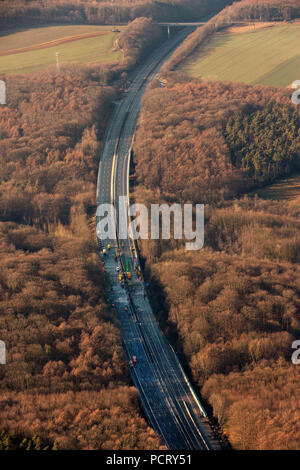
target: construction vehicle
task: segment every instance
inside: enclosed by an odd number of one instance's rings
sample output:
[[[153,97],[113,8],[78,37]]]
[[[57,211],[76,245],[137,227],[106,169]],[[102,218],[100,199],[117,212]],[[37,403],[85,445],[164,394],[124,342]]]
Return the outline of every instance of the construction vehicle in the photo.
[[[130,260],[127,260],[126,263],[126,271],[127,279],[131,280],[132,277],[131,272]]]

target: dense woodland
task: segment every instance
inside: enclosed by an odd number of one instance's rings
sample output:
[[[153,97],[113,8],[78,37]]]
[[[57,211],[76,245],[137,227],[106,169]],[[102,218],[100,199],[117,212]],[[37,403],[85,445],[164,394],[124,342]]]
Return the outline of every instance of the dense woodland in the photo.
[[[2,0],[0,6],[0,23],[8,27],[13,27],[17,25],[50,24],[50,23],[95,24],[123,24],[139,17],[146,17],[151,18],[156,21],[183,21],[194,20],[217,12],[225,6],[232,3],[232,0],[178,0],[170,1],[134,0],[118,0],[114,2],[109,2],[106,0],[97,0],[93,2],[85,0]]]
[[[17,438],[17,444],[24,440],[36,442],[35,435],[43,443],[48,443],[52,450],[75,449],[109,450],[116,449],[128,450],[147,449],[159,449],[159,444],[157,436],[138,412],[140,408],[137,390],[125,385],[118,386],[115,384],[108,388],[102,387],[100,391],[89,391],[43,394],[18,393],[10,391],[2,393],[0,398],[1,412],[0,417],[2,425],[16,432],[10,434],[10,440]],[[0,435],[0,450],[1,448],[1,433]]]
[[[130,387],[129,375],[123,352],[119,328],[112,310],[105,300],[107,288],[104,271],[96,249],[94,220],[97,173],[102,146],[102,138],[113,101],[119,97],[119,88],[126,72],[140,56],[140,51],[128,47],[124,52],[125,62],[118,68],[82,65],[64,67],[59,75],[50,70],[32,75],[6,75],[8,104],[0,109],[0,337],[7,345],[7,364],[0,369],[0,448],[101,449],[130,449],[159,448],[160,442],[141,415],[136,390]],[[127,28],[129,37],[138,37],[142,25],[150,30],[149,20],[141,18]],[[142,43],[142,50],[150,46],[146,43]],[[126,28],[123,36],[126,41]]]
[[[0,450],[20,450],[24,451],[24,450],[28,451],[53,450],[58,450],[57,444],[50,445],[47,441],[42,440],[39,436],[35,435],[31,438],[26,438],[22,436],[16,435],[9,435],[6,431],[2,430],[0,433]]]
[[[185,41],[181,44],[164,67],[164,69],[169,71],[174,69],[191,54],[206,40],[217,31],[223,30],[236,22],[275,21],[290,21],[300,17],[300,0],[242,0],[233,3],[222,10],[215,16],[204,26],[199,28],[193,33],[187,37]]]
[[[299,410],[300,373],[291,362],[292,340],[300,338],[300,268],[299,201],[266,201],[246,196],[236,199],[237,195],[296,169],[299,163],[299,111],[290,105],[290,95],[285,91],[264,87],[206,82],[199,80],[186,81],[182,76],[167,76],[168,86],[162,89],[155,84],[147,91],[143,104],[134,151],[136,186],[134,200],[148,204],[160,202],[206,203],[205,248],[198,252],[187,252],[179,240],[143,241],[140,245],[157,315],[163,327],[178,350],[198,389],[207,402],[233,447],[237,449],[298,449],[300,441]]]
[[[291,104],[289,91],[241,84],[207,82],[196,80],[180,83],[180,79],[171,74],[168,78],[168,87],[161,89],[157,82],[153,84],[143,101],[143,110],[139,123],[139,130],[136,140],[136,169],[138,181],[144,184],[146,188],[154,190],[158,187],[165,197],[183,202],[189,201],[207,203],[227,199],[297,170],[300,166],[300,111]]]

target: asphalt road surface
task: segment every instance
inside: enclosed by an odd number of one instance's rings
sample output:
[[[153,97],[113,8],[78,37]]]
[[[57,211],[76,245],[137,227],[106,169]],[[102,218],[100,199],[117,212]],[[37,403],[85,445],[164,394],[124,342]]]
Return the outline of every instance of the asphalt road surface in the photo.
[[[150,305],[134,243],[129,237],[125,240],[112,239],[104,240],[101,233],[97,233],[100,254],[104,248],[108,251],[106,255],[101,254],[104,263],[110,290],[110,301],[120,322],[124,347],[133,382],[139,392],[142,404],[149,421],[170,450],[213,450],[220,449],[220,443],[215,439],[204,409],[194,391],[175,353],[160,329]],[[130,151],[140,109],[141,99],[147,85],[155,76],[173,51],[192,30],[192,28],[186,28],[153,52],[150,58],[137,71],[128,92],[122,101],[116,105],[106,131],[104,147],[99,166],[97,197],[97,204],[113,203],[118,214],[120,196],[129,196],[129,169]],[[125,274],[129,265],[132,278],[129,282]],[[119,273],[124,274],[124,280],[119,282]],[[97,223],[101,220],[97,216]],[[119,228],[116,224],[117,234]]]

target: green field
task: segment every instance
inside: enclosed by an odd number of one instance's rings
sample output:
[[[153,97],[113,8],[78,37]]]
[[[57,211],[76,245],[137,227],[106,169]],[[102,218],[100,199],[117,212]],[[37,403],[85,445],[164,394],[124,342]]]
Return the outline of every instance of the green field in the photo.
[[[215,34],[212,39],[201,45],[196,52],[182,64],[181,68],[193,76],[220,80],[284,87],[288,86],[295,80],[300,79],[300,51],[298,46],[300,42],[300,24],[284,24],[249,32],[238,33],[234,32],[227,32]]]
[[[300,198],[300,174],[299,174],[283,179],[278,182],[264,188],[255,191],[251,194],[257,194],[259,197],[267,199],[284,200],[292,200]]]
[[[0,56],[0,72],[7,73],[29,73],[46,69],[51,65],[55,65],[56,57],[56,52],[60,52],[60,63],[85,63],[90,62],[113,63],[120,62],[122,58],[122,52],[111,52],[111,50],[118,33],[111,32],[112,26],[89,26],[85,25],[79,26],[56,26],[37,28],[0,35],[0,53],[22,48],[36,46],[35,50]],[[39,48],[40,45],[54,40],[60,40],[84,34],[99,33],[105,33],[101,36],[73,40],[73,41],[55,45],[50,45],[45,48]]]

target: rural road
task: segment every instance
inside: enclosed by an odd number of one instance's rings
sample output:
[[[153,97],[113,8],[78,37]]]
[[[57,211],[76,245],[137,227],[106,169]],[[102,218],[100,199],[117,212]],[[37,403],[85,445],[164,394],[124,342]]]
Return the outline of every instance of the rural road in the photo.
[[[220,444],[214,437],[205,412],[190,383],[174,351],[163,334],[156,320],[148,299],[142,276],[138,274],[140,267],[133,240],[129,239],[123,240],[103,240],[100,233],[97,233],[99,249],[106,248],[108,255],[101,255],[104,262],[110,289],[110,299],[121,326],[124,348],[128,363],[136,356],[136,361],[130,369],[132,380],[139,392],[141,401],[148,420],[170,450],[220,450]],[[107,128],[103,151],[99,166],[97,193],[97,204],[114,203],[117,212],[119,196],[129,196],[129,169],[130,151],[140,109],[141,99],[147,85],[155,76],[173,51],[191,31],[191,28],[186,28],[158,48],[136,73],[129,90],[124,99],[116,106]],[[123,288],[119,280],[118,265],[124,274],[129,265],[132,275],[131,281],[124,280]],[[108,243],[112,248],[108,251]],[[101,220],[98,215],[97,223]]]

